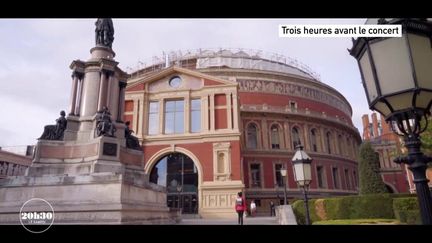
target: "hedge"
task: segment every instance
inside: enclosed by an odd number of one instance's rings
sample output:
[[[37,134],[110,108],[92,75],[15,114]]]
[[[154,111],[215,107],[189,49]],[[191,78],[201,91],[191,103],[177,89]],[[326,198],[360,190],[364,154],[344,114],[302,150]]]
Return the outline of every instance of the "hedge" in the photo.
[[[393,201],[393,209],[395,213],[396,218],[401,222],[403,223],[414,224],[421,224],[421,217],[418,204],[417,199],[416,197],[406,197],[402,198],[395,198]]]
[[[302,200],[296,200],[292,205],[293,210],[298,224],[303,225],[306,223],[305,216],[305,210],[304,201]],[[316,215],[315,204],[316,199],[312,199],[308,201],[309,211],[310,218],[311,224],[316,221],[318,221],[321,219]]]
[[[311,221],[314,222],[324,220],[351,219],[366,219],[375,218],[394,219],[395,215],[393,209],[393,194],[370,194],[370,195],[338,197],[321,199],[314,199],[309,201],[309,205]],[[304,205],[302,200],[298,200],[293,205],[293,210],[299,224],[304,224],[305,220],[304,211]]]
[[[395,219],[342,219],[338,220],[326,220],[314,222],[314,225],[361,225],[368,224],[366,225],[383,224],[390,224],[394,225],[399,224],[401,223],[397,220]]]

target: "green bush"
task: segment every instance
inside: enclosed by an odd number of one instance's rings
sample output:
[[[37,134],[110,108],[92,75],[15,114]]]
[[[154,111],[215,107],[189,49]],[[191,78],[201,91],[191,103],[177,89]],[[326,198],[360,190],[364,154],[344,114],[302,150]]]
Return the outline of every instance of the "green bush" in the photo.
[[[421,224],[421,216],[419,210],[418,202],[416,197],[407,197],[403,198],[395,198],[393,201],[393,208],[396,217],[400,222],[410,224]]]
[[[361,225],[368,224],[366,225],[375,224],[399,224],[401,223],[397,220],[393,219],[341,219],[337,220],[326,220],[314,222],[314,225]]]
[[[303,225],[306,223],[305,214],[305,210],[304,201],[302,200],[296,200],[292,205],[293,211],[294,213],[298,224]],[[308,201],[309,211],[310,218],[311,224],[316,221],[318,221],[321,219],[317,216],[315,208],[315,203],[316,199],[312,199]]]
[[[392,207],[392,197],[388,194],[369,194],[371,195],[353,196],[343,197],[324,199],[324,203],[327,217],[327,220],[344,219],[357,219],[380,218],[394,218],[394,215]]]
[[[364,195],[353,200],[350,214],[349,219],[358,219],[379,218],[395,218],[394,212],[392,207],[393,201],[392,195],[388,194],[372,194],[368,195]]]
[[[315,222],[323,220],[362,219],[375,219],[379,218],[384,219],[397,219],[403,223],[415,223],[420,222],[420,218],[415,194],[365,194],[367,195],[355,196],[349,196],[329,198],[319,199],[314,199],[309,201],[309,206],[311,221]],[[296,200],[292,205],[298,224],[305,224],[305,212],[303,200]],[[319,213],[316,212],[318,207]]]
[[[327,220],[344,219],[349,219],[351,208],[352,201],[356,199],[349,197],[342,197],[340,198],[334,198],[324,199],[324,207],[326,212]]]

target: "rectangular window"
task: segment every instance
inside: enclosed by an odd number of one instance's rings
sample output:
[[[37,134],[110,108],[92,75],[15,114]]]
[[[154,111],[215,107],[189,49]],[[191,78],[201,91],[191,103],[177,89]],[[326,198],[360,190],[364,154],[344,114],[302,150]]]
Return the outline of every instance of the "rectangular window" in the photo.
[[[323,166],[317,166],[317,170],[318,184],[318,188],[325,188],[324,177],[325,179],[324,174],[324,170]]]
[[[332,168],[333,175],[333,179],[334,187],[335,189],[339,189],[339,185],[340,185],[339,183],[338,170],[337,168]]]
[[[260,164],[251,164],[250,169],[251,167],[251,177],[252,187],[261,187],[261,168]]]
[[[276,183],[278,187],[283,187],[284,183],[282,173],[281,175],[282,164],[275,164],[275,175]]]
[[[297,109],[297,103],[293,101],[290,101],[289,104],[290,104],[290,108],[292,111],[296,111]]]
[[[184,101],[182,100],[177,100],[173,101],[166,101],[165,106],[165,129],[164,133],[167,134],[175,134],[184,133]]]
[[[149,125],[148,130],[148,134],[150,135],[154,135],[159,133],[159,102],[157,101],[151,101],[149,105],[149,119],[148,123]]]
[[[191,132],[200,132],[201,130],[201,100],[199,99],[192,99],[191,102]]]

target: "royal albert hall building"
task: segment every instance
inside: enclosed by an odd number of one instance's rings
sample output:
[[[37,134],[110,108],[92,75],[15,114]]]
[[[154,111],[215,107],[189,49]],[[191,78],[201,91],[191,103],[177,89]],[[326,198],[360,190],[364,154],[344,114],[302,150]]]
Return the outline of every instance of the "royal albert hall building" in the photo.
[[[310,197],[323,197],[354,194],[358,192],[358,165],[356,159],[361,138],[351,119],[352,109],[345,97],[335,89],[323,83],[307,68],[290,59],[250,51],[221,49],[223,50],[201,50],[181,55],[173,55],[160,62],[133,72],[127,83],[125,99],[124,121],[130,121],[130,127],[141,142],[144,155],[145,170],[151,181],[167,188],[167,202],[169,207],[180,208],[184,214],[194,214],[204,217],[231,217],[235,214],[234,203],[237,192],[243,191],[248,202],[255,199],[258,214],[269,215],[271,200],[277,205],[283,203],[285,179],[288,199],[301,198],[302,194],[295,181],[291,161],[297,144],[301,144],[312,159],[312,180],[309,191]],[[287,176],[282,178],[280,171],[284,165],[288,169]]]

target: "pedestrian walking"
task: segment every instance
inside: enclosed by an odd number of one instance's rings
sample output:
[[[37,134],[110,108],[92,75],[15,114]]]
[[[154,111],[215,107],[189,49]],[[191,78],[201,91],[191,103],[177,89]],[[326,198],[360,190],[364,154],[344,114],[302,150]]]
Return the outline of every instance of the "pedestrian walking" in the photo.
[[[270,214],[271,218],[273,216],[275,216],[275,206],[272,200],[270,203]]]
[[[238,215],[238,223],[239,225],[243,225],[243,218],[244,212],[246,209],[246,201],[242,194],[242,192],[239,192],[236,199],[235,209]]]
[[[252,217],[255,216],[256,210],[256,205],[254,200],[252,200],[250,206],[251,215]]]

